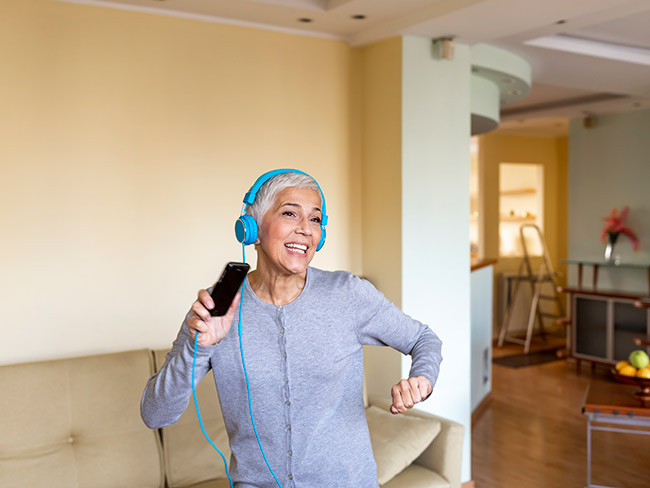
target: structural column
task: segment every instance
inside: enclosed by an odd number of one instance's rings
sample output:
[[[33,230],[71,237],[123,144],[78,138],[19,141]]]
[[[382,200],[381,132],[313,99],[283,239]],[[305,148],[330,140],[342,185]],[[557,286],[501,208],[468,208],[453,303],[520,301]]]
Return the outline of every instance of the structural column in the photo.
[[[404,36],[402,47],[402,226],[401,230],[402,248],[402,307],[405,312],[429,324],[443,339],[443,363],[435,394],[435,400],[425,403],[421,408],[464,424],[466,428],[461,479],[465,482],[471,478],[470,438],[471,432],[471,388],[470,369],[471,363],[470,302],[469,195],[471,96],[471,63],[469,46],[456,45],[453,60],[442,59],[430,39]],[[403,358],[402,375],[408,374],[411,359]]]
[[[441,59],[432,41],[426,38],[405,37],[388,40],[362,49],[362,240],[363,274],[408,314],[430,325],[443,339],[443,363],[434,398],[417,407],[462,423],[466,427],[462,480],[471,480],[470,463],[471,407],[470,364],[471,357],[470,316],[469,184],[471,63],[469,46],[456,46],[454,60]],[[390,387],[409,372],[410,360],[386,348],[368,347],[365,352],[369,395],[389,396]]]

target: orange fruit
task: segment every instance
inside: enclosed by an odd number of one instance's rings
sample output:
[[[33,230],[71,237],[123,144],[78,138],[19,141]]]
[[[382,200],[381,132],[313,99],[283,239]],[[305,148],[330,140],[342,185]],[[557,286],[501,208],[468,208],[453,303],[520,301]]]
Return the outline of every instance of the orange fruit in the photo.
[[[624,366],[617,372],[621,375],[635,377],[637,372],[637,371],[635,367],[630,365],[626,365],[628,366]]]
[[[622,360],[617,363],[615,367],[616,370],[619,371],[625,366],[629,366],[631,365],[629,361],[625,360]]]
[[[650,366],[638,370],[636,374],[636,377],[641,378],[650,379]]]

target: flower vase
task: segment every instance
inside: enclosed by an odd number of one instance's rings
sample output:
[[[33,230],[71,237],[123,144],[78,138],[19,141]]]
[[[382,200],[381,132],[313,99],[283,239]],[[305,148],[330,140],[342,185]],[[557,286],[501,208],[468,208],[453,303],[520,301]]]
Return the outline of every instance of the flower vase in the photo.
[[[618,233],[608,232],[607,235],[607,240],[604,257],[606,262],[614,262],[614,248],[616,241],[618,237]]]

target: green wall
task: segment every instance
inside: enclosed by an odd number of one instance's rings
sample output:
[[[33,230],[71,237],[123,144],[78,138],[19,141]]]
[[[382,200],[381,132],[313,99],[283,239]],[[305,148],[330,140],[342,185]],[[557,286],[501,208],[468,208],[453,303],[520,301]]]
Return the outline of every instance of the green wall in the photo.
[[[630,242],[624,235],[617,243],[615,253],[620,255],[621,262],[650,262],[650,110],[598,116],[594,127],[584,127],[581,119],[573,119],[570,125],[569,156],[569,258],[603,259],[604,246],[599,239],[604,225],[603,219],[614,208],[630,207],[627,223],[637,234],[640,240],[641,250],[635,253]],[[634,292],[648,293],[648,276],[645,270],[606,269],[599,271],[599,287]],[[575,270],[570,270],[570,283],[575,284],[577,279]],[[586,273],[584,280],[591,280],[591,275]]]

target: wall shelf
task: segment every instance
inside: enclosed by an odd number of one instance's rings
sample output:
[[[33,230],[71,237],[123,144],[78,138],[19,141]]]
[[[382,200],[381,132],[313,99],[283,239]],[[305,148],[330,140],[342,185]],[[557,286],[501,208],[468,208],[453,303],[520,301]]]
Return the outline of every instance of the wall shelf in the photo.
[[[500,215],[500,220],[504,222],[527,222],[534,221],[536,220],[536,216],[532,215],[522,216],[513,215],[515,216],[505,215]]]
[[[516,188],[518,189],[514,189],[504,190],[500,191],[500,195],[503,196],[510,196],[521,195],[534,194],[538,191],[534,188]]]

